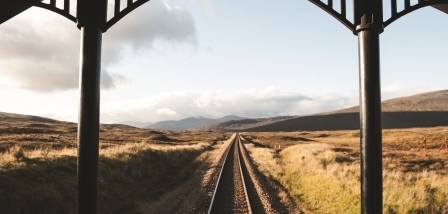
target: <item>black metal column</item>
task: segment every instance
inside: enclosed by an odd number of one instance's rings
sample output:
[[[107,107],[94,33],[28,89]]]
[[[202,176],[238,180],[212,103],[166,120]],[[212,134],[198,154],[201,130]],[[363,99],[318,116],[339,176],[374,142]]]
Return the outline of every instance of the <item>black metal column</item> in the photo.
[[[362,29],[358,30],[360,74],[360,118],[361,174],[361,213],[365,214],[369,213],[376,214],[382,213],[382,144],[381,119],[381,107],[380,84],[380,59],[379,36],[379,31],[371,25],[367,25]]]
[[[77,214],[97,214],[97,200],[98,190],[97,185],[98,179],[99,135],[100,92],[101,51],[102,39],[102,29],[106,21],[107,7],[107,0],[77,0],[77,22],[81,32],[80,69],[80,99],[79,112],[78,135],[78,184],[77,207]]]
[[[93,214],[97,213],[97,187],[98,167],[99,145],[99,118],[100,96],[100,78],[101,56],[101,51],[102,31],[97,27],[87,26],[81,28],[80,74],[80,99],[79,112],[78,135],[78,181],[77,214]]]

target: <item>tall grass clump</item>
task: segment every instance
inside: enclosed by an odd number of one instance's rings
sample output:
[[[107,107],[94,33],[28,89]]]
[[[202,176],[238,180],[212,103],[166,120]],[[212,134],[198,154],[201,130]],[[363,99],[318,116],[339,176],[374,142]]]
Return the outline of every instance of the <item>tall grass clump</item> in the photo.
[[[359,161],[353,161],[343,153],[333,151],[332,146],[322,143],[310,143],[308,144],[301,144],[289,147],[278,153],[268,148],[256,148],[252,146],[248,146],[251,155],[259,166],[260,170],[283,185],[296,201],[299,207],[307,213],[360,213],[360,166]],[[404,172],[396,169],[392,170],[384,169],[383,174],[383,212],[392,214],[399,213],[448,214],[448,176],[435,171]],[[277,161],[268,160],[270,157]]]
[[[443,214],[448,214],[448,179],[446,175],[442,175],[435,172],[421,171],[423,172],[410,172],[406,173],[395,170],[383,170],[383,180],[384,185],[383,194],[384,208],[383,213],[388,213],[392,214],[397,213],[408,213]]]
[[[200,162],[199,156],[210,148],[209,144],[201,143],[194,145],[172,146],[159,146],[142,143],[131,143],[126,145],[122,145],[100,150],[98,189],[98,199],[99,213],[138,213],[140,203],[155,200],[177,185],[189,179]],[[63,155],[57,155],[57,151],[22,151],[24,159],[11,158],[0,161],[0,213],[44,213],[48,214],[75,213],[76,203],[76,190],[77,186],[76,175],[76,149],[71,152],[68,156],[66,151],[61,151]]]
[[[330,146],[326,144],[314,143],[304,144],[289,147],[281,152],[280,155],[283,171],[284,172],[277,177],[278,181],[288,189],[292,197],[296,200],[300,207],[311,213],[360,213],[360,195],[358,185],[356,185],[359,180],[359,167],[353,164],[345,163],[339,163],[335,161],[340,159],[336,153],[332,151]]]

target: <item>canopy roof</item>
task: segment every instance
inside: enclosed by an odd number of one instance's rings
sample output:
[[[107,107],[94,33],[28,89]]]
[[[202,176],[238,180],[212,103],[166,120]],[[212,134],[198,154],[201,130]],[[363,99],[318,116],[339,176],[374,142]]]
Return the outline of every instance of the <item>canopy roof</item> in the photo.
[[[11,18],[30,8],[34,2],[39,2],[43,0],[2,0],[0,3],[0,24],[4,23],[5,22]],[[448,4],[437,4],[439,5],[435,5],[431,6],[439,10],[448,14]]]
[[[36,2],[40,2],[42,0],[2,0],[0,3],[0,24],[1,24],[13,17],[26,10],[32,6],[32,3]]]

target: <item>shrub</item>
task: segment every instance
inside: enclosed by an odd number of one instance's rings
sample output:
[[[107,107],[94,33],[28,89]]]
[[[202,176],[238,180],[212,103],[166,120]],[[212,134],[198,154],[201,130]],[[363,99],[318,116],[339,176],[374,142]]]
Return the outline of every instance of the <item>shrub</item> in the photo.
[[[11,150],[11,152],[13,156],[16,161],[24,161],[26,158],[25,152],[24,152],[23,148],[19,146],[20,147],[13,147]]]

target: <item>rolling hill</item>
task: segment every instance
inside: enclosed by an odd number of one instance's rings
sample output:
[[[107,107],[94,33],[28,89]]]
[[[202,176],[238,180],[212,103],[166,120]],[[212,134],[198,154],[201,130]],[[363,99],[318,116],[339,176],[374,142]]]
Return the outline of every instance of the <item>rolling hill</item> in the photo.
[[[296,131],[300,130],[305,131],[330,130],[355,130],[359,129],[359,106],[312,115],[302,116],[283,116],[267,118],[254,118],[250,119],[231,115],[216,119],[212,119],[203,117],[192,117],[177,121],[163,121],[152,124],[144,128],[171,130],[174,131],[186,130],[195,131],[240,131],[261,132]],[[442,90],[387,100],[382,102],[382,128],[395,128],[428,127],[444,126],[448,126],[448,90]],[[62,124],[66,124],[72,126],[73,131],[76,131],[76,123],[70,123],[41,117],[0,112],[0,120],[4,123],[8,123],[12,125],[26,123],[26,126],[44,128],[48,126],[57,126]],[[117,124],[102,124],[102,127],[109,126],[121,126]],[[142,124],[133,124],[133,126],[138,126]]]
[[[448,111],[448,90],[443,90],[439,91],[429,92],[410,96],[391,99],[382,102],[382,112],[418,112],[431,111],[429,112],[437,111],[441,112]],[[323,114],[348,113],[359,112],[359,106],[329,112]]]
[[[229,115],[224,117],[216,119],[206,118],[201,116],[199,117],[191,117],[187,118],[177,121],[171,120],[167,121],[163,121],[157,122],[145,127],[145,128],[158,129],[165,130],[178,131],[195,128],[198,127],[206,126],[212,124],[225,122],[234,120],[238,120],[247,119],[245,118],[232,115]]]
[[[244,129],[257,127],[274,123],[298,117],[299,116],[277,116],[279,117],[261,118],[252,118],[237,120],[232,120],[220,123],[217,123],[205,126],[189,129],[187,130],[194,131],[211,131],[242,130]]]
[[[398,98],[387,100],[382,102],[382,128],[400,128],[423,127],[448,126],[448,90],[441,91],[437,91],[419,94],[411,96]],[[258,123],[252,123],[250,127],[245,126],[244,120],[227,123],[216,124],[207,128],[211,130],[220,131],[237,131],[260,132],[297,131],[338,130],[355,130],[359,129],[359,106],[313,115],[303,116],[290,118],[266,124]]]
[[[152,124],[154,123],[149,122],[143,123],[143,122],[127,121],[124,121],[117,123],[120,124],[136,127],[139,128],[143,128]]]

